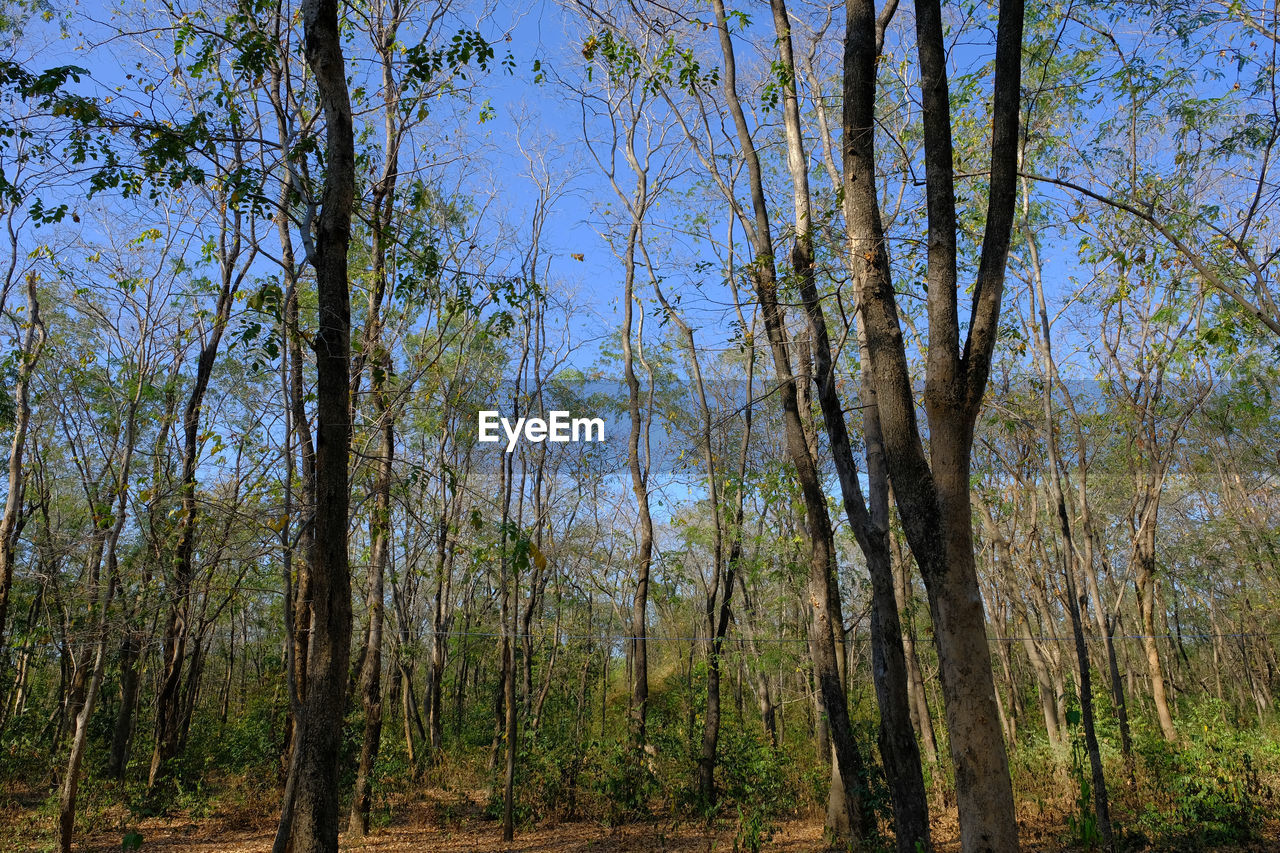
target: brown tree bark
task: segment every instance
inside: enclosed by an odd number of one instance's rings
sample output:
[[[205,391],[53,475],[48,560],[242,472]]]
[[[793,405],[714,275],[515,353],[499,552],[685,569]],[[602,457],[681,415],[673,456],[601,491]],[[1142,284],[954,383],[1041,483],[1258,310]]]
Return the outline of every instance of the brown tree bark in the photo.
[[[783,116],[796,219],[796,234],[791,253],[791,266],[803,301],[812,340],[814,382],[838,476],[846,515],[865,559],[872,584],[872,675],[881,716],[879,744],[893,803],[895,836],[899,852],[910,853],[930,847],[928,808],[919,751],[910,720],[901,627],[894,594],[889,547],[889,486],[879,419],[874,406],[874,388],[864,371],[861,398],[870,503],[864,498],[842,406],[836,387],[833,357],[825,315],[816,286],[808,166],[795,81],[796,71],[788,12],[784,0],[771,0],[782,65],[790,72],[782,75]],[[884,30],[897,5],[890,3],[876,22],[876,44],[882,44]]]
[[[306,665],[307,690],[301,706],[296,743],[298,758],[292,837],[294,853],[336,853],[339,823],[339,757],[352,623],[352,609],[347,536],[349,509],[348,459],[350,439],[349,404],[350,313],[347,256],[351,230],[355,167],[351,108],[347,88],[336,0],[303,0],[302,9],[306,61],[314,76],[325,119],[325,177],[321,211],[316,223],[313,262],[316,274],[319,324],[314,346],[317,368],[316,397],[315,499],[309,567],[311,626]]]
[[[848,0],[844,59],[844,204],[850,247],[863,288],[862,314],[889,470],[908,541],[926,583],[935,629],[958,801],[963,850],[1018,850],[1016,817],[975,565],[969,481],[973,429],[986,387],[995,343],[1016,198],[1023,0],[1000,0],[995,50],[990,190],[967,339],[961,350],[957,301],[957,228],[950,113],[941,7],[937,0],[924,0],[916,5],[916,27],[922,91],[928,233],[928,298],[929,338],[925,394],[931,455],[925,455],[891,274],[876,188],[875,128],[876,82],[875,8],[871,0]]]
[[[393,415],[388,406],[382,379],[374,382],[375,407],[381,437],[373,514],[370,526],[373,530],[373,541],[369,572],[369,626],[359,688],[364,716],[364,728],[348,829],[358,837],[368,834],[372,792],[372,775],[380,747],[383,711],[382,704],[382,655],[385,578],[390,536],[391,488],[395,433]],[[381,359],[380,370],[387,374],[390,370],[390,359]]]
[[[785,447],[801,488],[809,543],[809,570],[807,585],[811,658],[823,715],[829,731],[834,760],[826,823],[827,834],[838,839],[861,839],[872,831],[871,819],[865,807],[865,770],[853,737],[836,640],[843,640],[843,627],[831,618],[839,609],[838,598],[833,598],[835,571],[834,536],[823,490],[799,403],[801,386],[793,369],[786,318],[778,299],[777,271],[768,203],[759,155],[738,94],[734,48],[723,0],[713,0],[712,4],[723,63],[722,88],[735,131],[739,151],[746,164],[751,198],[751,215],[741,212],[739,218],[751,241],[755,257],[750,274],[760,306],[772,358],[784,424]]]
[[[400,19],[400,5],[394,2],[390,9],[376,9],[372,22],[374,45],[380,60],[383,91],[384,144],[382,172],[373,189],[370,207],[372,282],[360,360],[370,366],[370,392],[373,402],[374,421],[380,436],[374,492],[374,506],[370,524],[372,545],[368,577],[368,625],[359,686],[364,717],[364,728],[348,829],[359,837],[368,834],[372,792],[372,774],[380,748],[383,714],[381,669],[383,640],[385,579],[391,532],[391,494],[395,441],[395,417],[388,388],[394,368],[384,336],[384,303],[388,297],[389,280],[388,259],[390,252],[392,218],[395,211],[401,134],[399,110],[399,84],[395,78],[393,56]],[[352,385],[359,382],[360,372],[357,368]],[[354,393],[349,405],[355,407]]]
[[[731,617],[731,603],[743,550],[744,488],[736,488],[731,520],[726,523],[721,506],[722,493],[722,476],[716,464],[713,441],[713,423],[693,330],[666,298],[656,276],[652,276],[653,287],[667,317],[673,321],[683,334],[688,350],[688,360],[700,415],[700,438],[707,475],[708,495],[712,517],[712,575],[705,599],[705,615],[708,631],[706,702],[698,767],[699,796],[704,806],[710,808],[716,803],[715,772],[721,723],[721,660]],[[754,346],[747,344],[748,354],[746,385],[748,398],[741,410],[743,425],[735,476],[740,484],[745,480],[751,438],[754,371]],[[766,715],[766,727],[773,725]],[[633,142],[629,133],[628,146]]]
[[[1146,503],[1133,538],[1133,558],[1135,565],[1135,584],[1141,629],[1143,654],[1150,679],[1152,698],[1161,732],[1166,741],[1177,741],[1177,732],[1173,722],[1160,653],[1157,641],[1156,604],[1156,567],[1155,540],[1159,485],[1155,487],[1146,495]]]
[[[444,735],[443,702],[444,698],[444,677],[448,651],[448,635],[456,612],[452,606],[455,542],[450,532],[460,521],[463,508],[464,489],[470,470],[470,455],[464,459],[451,495],[448,477],[443,469],[439,479],[440,499],[444,508],[437,522],[436,541],[437,550],[435,587],[432,608],[432,636],[428,666],[427,705],[427,730],[432,761],[441,757]],[[445,458],[447,434],[442,431],[439,448],[440,458]]]
[[[624,374],[628,392],[629,432],[627,450],[632,489],[636,497],[640,529],[636,557],[636,579],[631,618],[631,680],[630,721],[633,746],[641,751],[647,742],[648,676],[647,633],[647,607],[654,539],[647,484],[648,471],[642,465],[641,452],[642,444],[647,456],[649,419],[647,411],[642,412],[641,387],[635,371],[632,336],[637,242],[639,238],[639,225],[634,221],[628,231],[624,262],[624,294],[622,347]]]

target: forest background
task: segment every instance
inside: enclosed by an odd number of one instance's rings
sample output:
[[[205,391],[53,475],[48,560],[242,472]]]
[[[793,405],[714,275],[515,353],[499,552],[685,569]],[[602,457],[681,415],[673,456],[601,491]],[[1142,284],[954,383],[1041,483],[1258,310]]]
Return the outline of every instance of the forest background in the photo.
[[[1277,300],[1278,7],[1249,2],[790,4],[543,3],[527,8],[398,0],[80,4],[5,0],[0,11],[3,401],[0,412],[9,453],[0,531],[0,829],[13,849],[137,846],[186,818],[217,836],[256,826],[259,849],[327,850],[408,827],[428,847],[481,816],[507,841],[580,823],[697,835],[750,850],[812,829],[811,843],[870,849],[1196,849],[1273,844],[1280,747],[1277,723]],[[477,444],[478,410],[517,416],[560,410],[607,420],[604,443]]]

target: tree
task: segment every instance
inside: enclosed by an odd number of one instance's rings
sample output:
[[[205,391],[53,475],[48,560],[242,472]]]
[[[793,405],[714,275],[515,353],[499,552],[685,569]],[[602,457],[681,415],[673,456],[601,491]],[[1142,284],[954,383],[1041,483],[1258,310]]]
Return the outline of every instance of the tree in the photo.
[[[921,85],[928,226],[927,303],[929,339],[924,396],[930,442],[927,457],[917,420],[914,395],[877,194],[875,147],[876,81],[875,7],[871,0],[848,0],[844,60],[843,146],[845,219],[852,257],[862,260],[856,273],[863,281],[861,313],[891,479],[906,536],[925,581],[933,617],[957,791],[963,850],[1016,850],[1017,828],[1005,746],[1001,732],[983,612],[975,571],[969,477],[974,427],[986,386],[996,341],[1016,197],[1024,4],[1019,0],[1000,1],[995,45],[990,170],[987,210],[966,338],[961,350],[958,308],[957,227],[951,115],[941,3],[928,0],[917,5],[916,36]]]
[[[837,473],[846,516],[866,562],[872,586],[872,674],[881,715],[879,745],[893,800],[895,835],[901,853],[930,847],[928,810],[919,750],[909,718],[906,662],[892,572],[889,543],[889,485],[880,420],[867,370],[860,370],[863,431],[870,502],[864,498],[843,409],[836,386],[835,363],[823,304],[816,283],[813,223],[806,156],[796,84],[798,68],[794,58],[790,20],[784,0],[773,0],[772,5],[782,64],[783,116],[795,211],[795,239],[789,260],[808,320],[814,363],[814,381]],[[886,31],[896,11],[896,1],[886,4],[875,23],[875,46],[878,55],[882,49]],[[858,327],[859,354],[866,360],[866,330]],[[835,166],[827,135],[823,134],[825,156]],[[832,182],[839,181],[833,167]]]
[[[338,841],[339,757],[352,623],[352,607],[347,543],[348,505],[350,311],[347,266],[355,183],[353,129],[336,0],[304,0],[302,7],[307,62],[315,78],[325,119],[325,172],[323,200],[316,226],[313,262],[316,274],[319,321],[314,347],[316,359],[315,499],[308,569],[311,631],[306,658],[306,689],[297,723],[296,802],[293,815],[292,846],[299,853],[336,853]]]

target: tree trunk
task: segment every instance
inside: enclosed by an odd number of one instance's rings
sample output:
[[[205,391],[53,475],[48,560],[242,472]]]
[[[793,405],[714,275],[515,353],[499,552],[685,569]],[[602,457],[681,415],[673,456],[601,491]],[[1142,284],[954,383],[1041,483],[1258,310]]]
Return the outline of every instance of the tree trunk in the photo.
[[[892,797],[897,847],[903,853],[930,848],[928,810],[918,746],[910,722],[901,627],[894,595],[889,549],[889,487],[879,421],[874,405],[874,390],[868,376],[863,375],[864,436],[867,456],[870,509],[863,496],[844,415],[836,388],[834,364],[825,316],[816,286],[807,160],[795,81],[796,73],[789,17],[784,0],[770,0],[781,60],[790,73],[782,75],[784,123],[796,218],[796,234],[791,253],[791,264],[804,304],[812,340],[815,385],[841,489],[846,515],[865,558],[872,584],[872,674],[881,715],[880,749]],[[839,611],[838,589],[832,583],[833,622]]]
[[[1177,741],[1177,732],[1173,723],[1157,641],[1156,602],[1155,512],[1150,512],[1149,519],[1145,516],[1135,539],[1136,585],[1144,656],[1151,682],[1152,698],[1162,735],[1166,741],[1173,742]]]
[[[436,564],[437,572],[432,624],[431,656],[428,669],[427,712],[430,750],[433,760],[437,760],[443,747],[443,684],[448,648],[448,631],[452,618],[450,603],[452,584],[452,562],[448,557],[451,516],[443,513],[438,523],[437,544],[438,554]],[[443,473],[441,479],[441,499],[460,508],[460,503],[456,500],[449,502],[446,497],[446,482]],[[442,435],[442,453],[444,439]]]
[[[89,724],[95,709],[106,668],[107,648],[110,632],[110,609],[116,584],[118,566],[117,547],[127,514],[130,476],[136,435],[138,407],[145,383],[139,378],[125,414],[123,455],[115,483],[114,521],[104,539],[99,538],[92,559],[91,580],[97,594],[98,619],[94,647],[94,660],[84,696],[74,717],[73,740],[59,798],[59,845],[61,853],[70,853],[73,839],[75,812],[81,770],[87,747]]]
[[[369,622],[366,654],[364,659],[359,687],[364,715],[364,730],[349,823],[349,830],[359,837],[368,834],[373,770],[379,751],[382,726],[382,644],[384,613],[384,583],[389,546],[390,528],[392,464],[394,451],[394,421],[386,403],[385,392],[380,381],[375,381],[373,390],[382,435],[373,519],[373,541],[369,572]],[[388,359],[381,369],[390,371]]]
[[[382,71],[385,134],[382,172],[373,189],[370,214],[372,245],[373,284],[363,338],[362,359],[371,365],[370,387],[376,426],[381,435],[370,531],[372,542],[368,579],[369,620],[359,688],[364,714],[364,730],[349,823],[350,830],[359,837],[368,834],[373,770],[379,753],[383,714],[381,681],[385,582],[391,534],[391,495],[395,441],[395,418],[387,388],[392,378],[393,364],[384,336],[383,302],[389,297],[389,229],[395,209],[400,134],[398,85],[393,72],[393,54],[399,18],[394,12],[386,21],[378,10],[374,36]],[[358,369],[352,380],[354,386],[360,378]],[[354,393],[349,405],[356,405]]]
[[[995,49],[989,203],[972,300],[972,316],[962,351],[957,302],[957,232],[950,111],[941,7],[937,0],[922,0],[916,7],[917,43],[921,77],[928,228],[928,298],[929,340],[925,394],[931,453],[927,459],[916,420],[915,401],[891,277],[876,187],[875,127],[877,50],[874,4],[868,0],[848,0],[844,68],[844,206],[855,277],[863,282],[862,314],[888,467],[908,541],[926,583],[934,624],[958,801],[963,851],[1017,851],[1017,826],[1006,750],[1001,731],[982,602],[976,575],[969,482],[973,430],[986,386],[996,339],[1015,204],[1023,17],[1023,0],[1000,0]]]
[[[1091,769],[1095,814],[1101,839],[1106,850],[1115,850],[1105,777],[1096,733],[1092,692],[1092,677],[1083,626],[1082,611],[1087,600],[1080,583],[1080,572],[1092,570],[1090,566],[1084,565],[1067,508],[1062,482],[1064,468],[1059,459],[1057,424],[1054,413],[1053,396],[1058,378],[1050,336],[1050,321],[1041,278],[1038,245],[1027,224],[1028,249],[1030,253],[1032,286],[1039,322],[1033,324],[1040,353],[1044,383],[1043,402],[1045,441],[1048,452],[1049,475],[1046,477],[1062,540],[1061,547],[1066,588],[1067,608],[1072,628],[1076,656],[1081,717]],[[1024,215],[1027,215],[1027,203],[1024,199]],[[1078,450],[1083,456],[1084,448]]]
[[[777,276],[770,217],[760,161],[738,94],[733,44],[722,0],[712,0],[724,68],[722,87],[736,133],[738,147],[747,165],[753,216],[741,219],[753,245],[756,259],[750,274],[761,308],[779,389],[784,425],[785,444],[802,492],[810,550],[807,582],[810,644],[814,673],[823,713],[828,726],[840,784],[830,786],[826,828],[831,837],[856,840],[866,836],[872,828],[870,815],[864,807],[865,780],[863,764],[853,737],[837,651],[837,632],[843,633],[843,626],[832,623],[831,614],[839,608],[831,596],[836,568],[831,523],[823,490],[799,409],[797,380],[793,373],[786,319],[777,298]]]
[[[653,549],[653,528],[647,486],[647,471],[642,467],[641,444],[647,451],[649,417],[641,411],[640,386],[635,370],[632,344],[633,310],[635,295],[636,248],[639,237],[639,227],[634,221],[628,232],[624,268],[625,285],[624,292],[622,348],[625,380],[627,385],[630,428],[628,440],[628,463],[633,491],[636,497],[640,528],[636,559],[636,582],[632,605],[630,650],[632,687],[630,705],[630,722],[633,747],[642,751],[647,738],[646,728],[648,702],[647,605]]]
[[[315,484],[312,551],[309,561],[311,629],[306,666],[307,687],[296,740],[299,757],[292,834],[294,853],[337,853],[339,819],[339,759],[352,622],[352,610],[348,550],[349,356],[350,316],[347,263],[354,189],[354,152],[351,109],[347,89],[336,0],[302,0],[306,60],[315,78],[325,118],[326,134],[326,166],[322,207],[316,226],[314,257],[320,321],[314,347],[317,362]]]
[[[46,338],[45,328],[41,318],[36,275],[30,272],[26,277],[27,307],[27,324],[13,393],[15,400],[13,431],[8,468],[8,485],[3,515],[0,519],[0,651],[0,665],[8,665],[7,645],[4,640],[13,578],[16,532],[20,526],[19,519],[23,497],[23,456],[30,418],[29,383]]]
[[[936,768],[939,754],[935,733],[916,646],[916,639],[911,612],[914,597],[911,583],[909,558],[902,553],[900,535],[891,533],[893,562],[896,566],[895,575],[895,599],[900,614],[904,614],[906,628],[902,634],[907,673],[909,699],[911,705],[912,723],[925,750],[925,756],[930,766]]]
[[[134,727],[134,714],[138,701],[139,676],[138,665],[140,650],[139,637],[131,630],[127,629],[120,648],[120,704],[114,729],[107,773],[117,780],[124,779],[128,761],[129,747]]]
[[[235,268],[240,254],[240,213],[231,212],[232,223],[228,223],[225,205],[219,247],[221,284],[212,323],[199,353],[196,374],[184,413],[180,518],[178,539],[173,559],[173,572],[167,593],[169,607],[162,642],[163,670],[157,691],[155,739],[147,785],[152,789],[166,773],[166,765],[178,754],[182,728],[182,687],[193,616],[192,586],[198,514],[196,470],[199,460],[201,410],[219,348],[220,340],[228,322],[235,292],[247,271],[247,265],[237,276]]]

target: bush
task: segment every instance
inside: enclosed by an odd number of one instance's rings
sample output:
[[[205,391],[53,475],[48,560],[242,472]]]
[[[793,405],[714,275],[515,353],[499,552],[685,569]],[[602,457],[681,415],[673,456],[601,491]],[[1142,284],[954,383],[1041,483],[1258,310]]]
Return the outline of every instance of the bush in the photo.
[[[658,790],[655,777],[646,758],[647,754],[636,749],[628,742],[614,742],[603,746],[593,743],[588,755],[588,765],[591,769],[592,793],[602,802],[605,822],[612,827],[648,814],[650,801]]]
[[[771,839],[780,818],[795,811],[802,786],[794,765],[784,753],[775,749],[756,730],[730,726],[722,729],[719,745],[718,783],[720,792],[719,809],[737,816],[737,832],[734,843],[735,849],[759,851],[762,845]]]
[[[1186,745],[1171,744],[1154,735],[1145,733],[1134,742],[1144,779],[1152,794],[1138,815],[1138,823],[1156,844],[1203,846],[1256,841],[1264,818],[1274,809],[1274,791],[1262,781],[1255,756],[1260,745],[1256,733],[1235,731],[1225,727],[1213,714],[1195,713],[1188,715],[1184,729],[1192,734]]]

